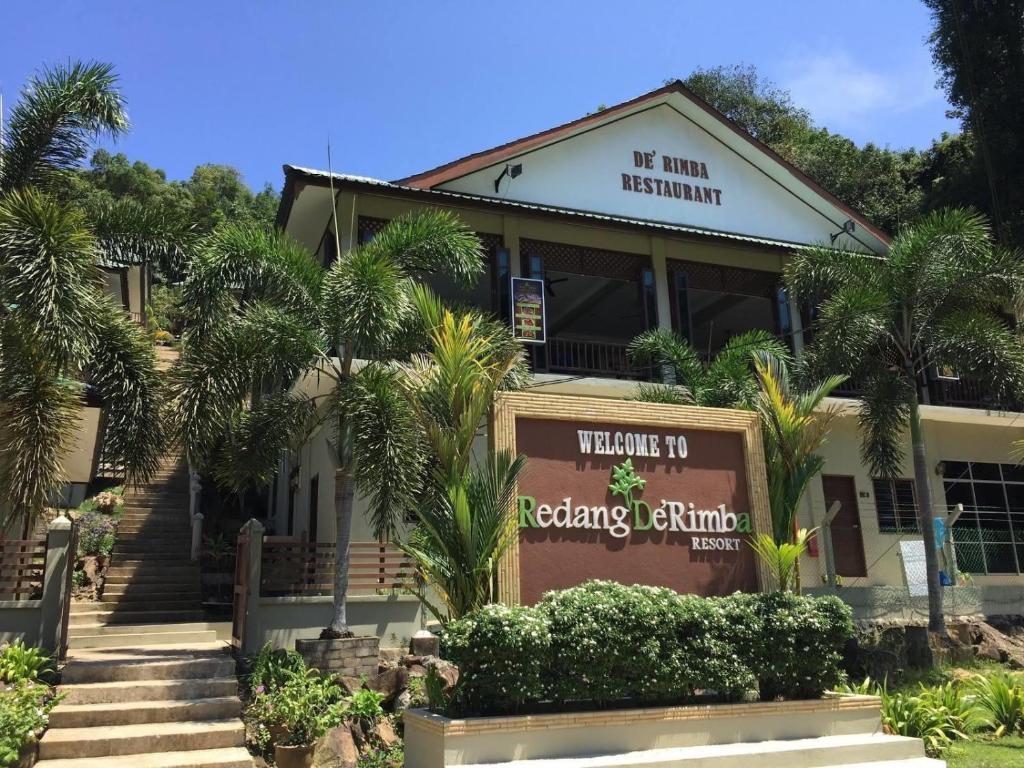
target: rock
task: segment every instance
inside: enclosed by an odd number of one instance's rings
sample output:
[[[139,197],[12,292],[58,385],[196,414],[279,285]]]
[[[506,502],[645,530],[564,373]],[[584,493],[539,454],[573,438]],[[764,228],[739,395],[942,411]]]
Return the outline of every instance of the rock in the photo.
[[[412,701],[412,694],[408,689],[404,689],[395,699],[393,706],[393,711],[397,714],[399,714],[410,708]]]
[[[377,722],[374,728],[374,735],[376,740],[384,747],[390,747],[399,742],[399,738],[395,732],[391,722],[388,718],[380,718]]]
[[[410,643],[410,653],[415,656],[436,656],[439,654],[440,642],[439,637],[426,630],[420,630],[412,636]]]
[[[346,695],[350,695],[363,687],[363,681],[361,678],[349,676],[337,676],[336,679],[346,691]]]
[[[358,760],[358,751],[350,728],[346,723],[332,729],[325,734],[316,745],[313,760],[313,768],[355,768]]]
[[[401,663],[405,666],[422,665],[423,661],[425,657],[421,655],[411,654],[406,654],[402,659]]]
[[[437,657],[427,657],[423,663],[424,667],[428,670],[433,669],[444,682],[444,693],[450,693],[457,683],[459,678],[459,671],[457,667],[451,663]]]
[[[997,643],[988,638],[983,638],[980,643],[976,646],[976,653],[977,657],[987,659],[1001,663],[1006,660],[1006,653],[1001,649]]]
[[[367,687],[384,695],[384,704],[390,704],[400,692],[406,688],[410,673],[405,667],[393,667],[383,671],[367,683]]]
[[[425,677],[427,673],[426,667],[420,664],[412,664],[406,667],[409,677]]]
[[[350,733],[356,748],[359,753],[363,753],[369,745],[369,740],[360,720],[356,719],[349,722]]]

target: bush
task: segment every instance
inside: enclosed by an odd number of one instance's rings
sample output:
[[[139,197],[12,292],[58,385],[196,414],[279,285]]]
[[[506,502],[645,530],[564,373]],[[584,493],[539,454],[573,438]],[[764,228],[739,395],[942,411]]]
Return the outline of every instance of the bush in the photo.
[[[453,708],[466,713],[515,712],[525,705],[541,701],[546,698],[545,674],[548,668],[551,646],[551,635],[547,618],[539,608],[515,607],[492,604],[449,624],[444,634],[445,654],[459,667],[460,677]]]
[[[23,746],[39,736],[47,726],[49,713],[59,700],[51,696],[49,689],[45,686],[23,680],[7,690],[0,690],[0,766],[14,766],[19,764],[19,756]]]
[[[306,669],[305,661],[297,651],[282,649],[274,649],[267,643],[261,649],[256,656],[249,659],[250,671],[246,681],[251,695],[257,695],[274,692],[285,684],[292,675],[304,673]]]
[[[40,647],[27,646],[19,639],[0,649],[0,681],[9,683],[30,682],[38,682],[50,676],[53,670],[53,666],[50,658]]]
[[[600,706],[627,699],[642,702],[680,701],[702,691],[714,691],[724,699],[734,699],[752,684],[753,678],[734,655],[732,647],[720,639],[727,627],[717,602],[678,594],[668,589],[638,586],[628,587],[612,582],[589,582],[579,587],[548,593],[539,607],[549,618],[552,640],[552,652],[558,667],[553,671],[551,696],[556,702],[591,701]]]
[[[969,738],[969,732],[974,715],[972,703],[963,696],[962,692],[953,682],[937,688],[928,688],[921,686],[920,692],[915,694],[902,692],[892,693],[882,690],[882,723],[887,733],[923,739],[927,753],[934,757],[954,741]]]
[[[737,653],[756,674],[759,692],[762,700],[819,698],[823,693],[843,683],[845,678],[841,665],[843,647],[853,632],[850,608],[834,596],[813,598],[783,592],[767,594],[738,594],[722,599],[725,606],[727,634]]]
[[[110,556],[114,545],[117,526],[116,521],[112,518],[99,512],[87,512],[77,518],[78,526],[78,557],[91,556]]]
[[[993,731],[998,736],[1024,733],[1024,689],[1013,677],[1003,672],[980,677],[972,682],[971,689],[981,717],[987,729]]]
[[[518,712],[541,705],[578,708],[623,703],[634,706],[684,703],[698,696],[717,701],[733,701],[758,688],[762,698],[816,698],[843,681],[840,652],[852,632],[849,608],[835,598],[807,598],[789,594],[738,594],[724,599],[680,595],[667,589],[593,581],[574,588],[551,592],[534,608],[491,605],[447,626],[444,638],[446,655],[461,669],[452,707],[461,714]]]

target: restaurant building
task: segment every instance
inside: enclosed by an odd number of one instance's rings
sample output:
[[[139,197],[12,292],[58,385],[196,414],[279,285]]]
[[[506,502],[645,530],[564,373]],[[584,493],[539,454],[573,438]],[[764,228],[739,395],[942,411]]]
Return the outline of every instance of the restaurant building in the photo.
[[[733,335],[753,329],[767,329],[800,354],[813,329],[808,308],[797,306],[782,289],[781,272],[791,254],[810,245],[830,242],[849,251],[884,257],[890,237],[676,81],[650,93],[553,128],[393,181],[287,166],[278,223],[328,266],[336,257],[334,221],[342,252],[367,242],[397,215],[432,207],[453,211],[478,233],[486,254],[486,274],[472,291],[459,291],[441,275],[429,281],[442,296],[472,303],[507,319],[513,314],[512,278],[542,279],[545,342],[527,346],[534,379],[526,391],[501,399],[490,439],[529,456],[520,492],[520,539],[516,554],[502,567],[503,592],[508,599],[531,601],[544,589],[592,576],[660,584],[709,594],[757,588],[761,574],[743,538],[768,526],[761,451],[752,415],[734,411],[649,405],[633,401],[638,383],[661,378],[662,371],[635,365],[626,353],[629,342],[645,329],[669,328],[711,357]],[[1020,612],[1024,567],[1024,471],[1010,459],[1010,444],[1024,435],[1019,407],[990,397],[983,382],[936,376],[921,384],[922,412],[937,517],[961,503],[966,511],[951,528],[963,597],[946,600],[951,610]],[[840,411],[824,453],[825,471],[814,480],[800,513],[800,526],[818,527],[834,502],[841,502],[830,532],[840,590],[866,617],[916,612],[916,499],[908,437],[903,476],[895,480],[874,479],[859,458],[856,388],[849,384],[826,404]],[[270,525],[276,535],[334,541],[334,470],[328,433],[319,433],[282,463]],[[801,568],[805,586],[822,586],[828,574],[822,550],[816,546]],[[353,539],[371,540],[369,523],[357,513]]]

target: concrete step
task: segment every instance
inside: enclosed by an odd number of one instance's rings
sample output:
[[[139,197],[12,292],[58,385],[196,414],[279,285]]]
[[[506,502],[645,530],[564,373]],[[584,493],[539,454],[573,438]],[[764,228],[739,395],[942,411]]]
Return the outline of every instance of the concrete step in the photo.
[[[157,580],[180,580],[191,577],[199,573],[198,563],[189,562],[183,565],[172,564],[164,562],[156,565],[143,561],[141,565],[130,565],[123,563],[112,564],[107,568],[106,577],[108,581],[113,577],[152,576],[162,576],[165,578]]]
[[[78,757],[99,757],[173,751],[238,747],[244,745],[244,726],[239,719],[117,725],[101,728],[49,728],[39,743],[39,760]]]
[[[180,537],[170,540],[150,540],[146,537],[141,538],[125,537],[124,539],[115,541],[113,555],[124,554],[136,555],[138,559],[146,556],[158,554],[171,554],[187,558],[190,554],[190,542],[185,538]]]
[[[161,680],[140,681],[136,680],[86,683],[62,686],[59,691],[65,696],[60,705],[116,704],[120,703],[231,697],[237,694],[238,684],[235,676],[207,679]]]
[[[228,748],[159,753],[152,753],[93,758],[78,758],[46,760],[36,764],[42,768],[252,768],[253,762],[246,749],[239,747]]]
[[[121,647],[113,646],[91,649],[73,646],[69,654],[68,662],[61,675],[62,685],[127,681],[182,680],[220,678],[235,675],[235,662],[225,643],[216,641],[189,642],[180,640],[169,645],[153,644],[139,645],[134,636],[128,643],[122,641]]]
[[[50,713],[49,728],[76,728],[180,721],[221,720],[238,717],[241,711],[241,701],[236,695],[216,698],[204,698],[188,700],[163,700],[93,704],[60,704]]]
[[[145,534],[156,537],[185,533],[190,535],[189,530],[184,521],[179,520],[171,522],[145,521],[119,523],[117,534],[120,537],[135,534]]]
[[[570,759],[573,768],[848,768],[874,766],[889,768],[924,768],[933,764],[925,762],[923,742],[917,739],[878,733],[846,735],[779,741],[749,742],[704,746],[664,748],[612,755],[597,755]],[[511,762],[479,764],[472,768],[516,768],[549,767],[556,761],[542,760],[516,760]]]
[[[83,623],[76,626],[69,626],[69,637],[75,639],[96,635],[119,635],[132,634],[140,637],[158,634],[199,632],[216,629],[216,623],[199,621],[193,622],[170,623],[130,624],[107,623],[94,621],[89,623]]]
[[[199,569],[193,569],[189,572],[161,574],[160,570],[145,570],[118,574],[109,572],[114,567],[111,567],[105,577],[105,585],[136,585],[156,583],[165,584],[176,584],[198,583],[199,577]]]
[[[142,600],[151,600],[170,597],[175,600],[201,600],[201,594],[198,581],[185,584],[107,584],[103,586],[103,593],[100,601],[106,603],[115,603],[136,602]]]
[[[153,604],[154,610],[131,610],[115,609],[111,604],[106,611],[72,612],[69,618],[69,629],[94,625],[115,626],[125,624],[141,625],[146,624],[160,624],[165,626],[171,623],[200,622],[204,619],[204,613],[197,602],[183,602],[184,607],[176,608],[168,608],[168,602]]]
[[[69,645],[74,648],[113,648],[122,647],[128,644],[149,645],[180,643],[193,643],[214,642],[217,638],[217,631],[212,629],[206,630],[151,631],[143,633],[135,632],[133,625],[112,625],[109,632],[98,632],[76,635],[70,638]]]
[[[146,562],[187,560],[189,557],[188,547],[183,546],[163,551],[133,551],[119,550],[116,545],[110,562],[131,561],[145,560]]]
[[[161,753],[137,754],[131,755],[94,758],[78,758],[47,760],[36,764],[45,768],[252,768],[253,762],[245,748],[235,747],[229,748]]]

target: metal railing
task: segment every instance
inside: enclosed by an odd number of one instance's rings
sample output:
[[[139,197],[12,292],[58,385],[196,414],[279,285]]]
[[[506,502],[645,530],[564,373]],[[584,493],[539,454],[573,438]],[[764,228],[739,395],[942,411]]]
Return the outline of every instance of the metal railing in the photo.
[[[629,359],[627,343],[566,339],[553,337],[548,339],[547,344],[533,348],[532,358],[535,371],[563,374],[639,380],[650,380],[650,367],[636,365]]]

